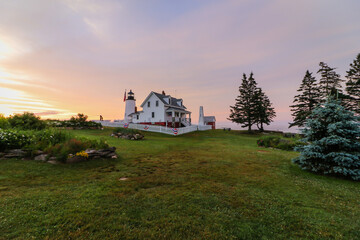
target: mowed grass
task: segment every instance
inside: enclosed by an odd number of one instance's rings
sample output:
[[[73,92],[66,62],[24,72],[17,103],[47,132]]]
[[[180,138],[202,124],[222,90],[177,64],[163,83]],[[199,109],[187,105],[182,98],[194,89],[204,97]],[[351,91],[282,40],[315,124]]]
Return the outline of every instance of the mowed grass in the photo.
[[[72,131],[78,136],[95,139],[104,137],[111,146],[116,146],[120,158],[115,160],[96,160],[70,165],[57,165],[12,159],[8,160],[0,160],[0,239],[182,239],[360,239],[360,183],[351,181],[316,175],[301,170],[290,161],[297,153],[273,149],[258,148],[255,141],[260,135],[248,135],[237,131],[227,132],[219,130],[193,133],[176,137],[152,133],[145,133],[146,140],[140,141],[123,140],[110,137],[111,129],[103,130],[86,130]]]

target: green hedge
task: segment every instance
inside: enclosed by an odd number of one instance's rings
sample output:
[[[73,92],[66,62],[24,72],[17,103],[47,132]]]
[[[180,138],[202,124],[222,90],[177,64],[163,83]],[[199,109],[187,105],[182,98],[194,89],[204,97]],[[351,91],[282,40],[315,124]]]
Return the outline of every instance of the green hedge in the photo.
[[[285,139],[278,136],[264,136],[257,140],[257,145],[260,147],[268,147],[280,149],[282,150],[293,151],[295,147],[302,145],[306,145],[298,139]]]
[[[46,128],[46,123],[43,121],[33,113],[26,112],[22,114],[17,114],[10,116],[7,120],[11,127],[23,130],[41,130]]]

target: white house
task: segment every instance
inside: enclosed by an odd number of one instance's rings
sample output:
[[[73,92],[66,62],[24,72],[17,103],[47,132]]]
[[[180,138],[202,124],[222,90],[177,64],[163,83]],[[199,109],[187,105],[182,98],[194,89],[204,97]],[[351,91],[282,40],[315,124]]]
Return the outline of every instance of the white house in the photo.
[[[174,127],[191,126],[191,112],[187,110],[183,104],[183,100],[166,95],[164,91],[160,94],[152,91],[146,98],[140,106],[142,110],[138,112],[135,102],[134,93],[130,90],[127,97],[126,102],[125,116],[124,120],[129,123],[148,124],[162,125],[163,126]]]

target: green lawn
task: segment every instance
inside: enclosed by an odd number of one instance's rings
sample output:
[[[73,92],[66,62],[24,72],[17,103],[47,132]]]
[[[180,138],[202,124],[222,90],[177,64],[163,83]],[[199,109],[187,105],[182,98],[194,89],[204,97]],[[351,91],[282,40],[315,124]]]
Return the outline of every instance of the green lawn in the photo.
[[[265,149],[256,147],[256,140],[259,136],[247,135],[237,131],[225,132],[220,130],[189,134],[175,137],[146,132],[144,141],[132,141],[113,138],[109,137],[111,129],[74,131],[75,135],[94,138],[104,137],[111,146],[116,146],[120,158],[115,160],[97,160],[70,165],[57,165],[12,159],[8,160],[0,160],[0,239],[194,239],[295,239],[299,238],[316,239],[360,239],[360,183],[316,175],[301,170],[290,161],[297,153],[273,149]]]

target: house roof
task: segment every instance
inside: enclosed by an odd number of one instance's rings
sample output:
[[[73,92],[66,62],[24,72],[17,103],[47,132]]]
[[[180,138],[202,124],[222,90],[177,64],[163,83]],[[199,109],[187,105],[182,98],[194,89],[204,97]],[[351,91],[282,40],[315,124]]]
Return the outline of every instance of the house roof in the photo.
[[[132,113],[127,116],[130,116],[136,114],[142,113],[144,111],[138,111],[133,113]]]
[[[187,109],[186,108],[183,104],[183,106],[180,106],[176,103],[179,101],[184,101],[181,99],[176,98],[169,96],[171,95],[165,95],[158,93],[152,91],[143,102],[141,105],[141,107],[143,107],[147,101],[149,97],[153,94],[157,96],[164,104],[171,107],[175,107],[183,109]],[[169,103],[164,99],[168,98],[170,99],[170,103]]]
[[[216,122],[216,120],[215,116],[204,116],[204,122]]]

